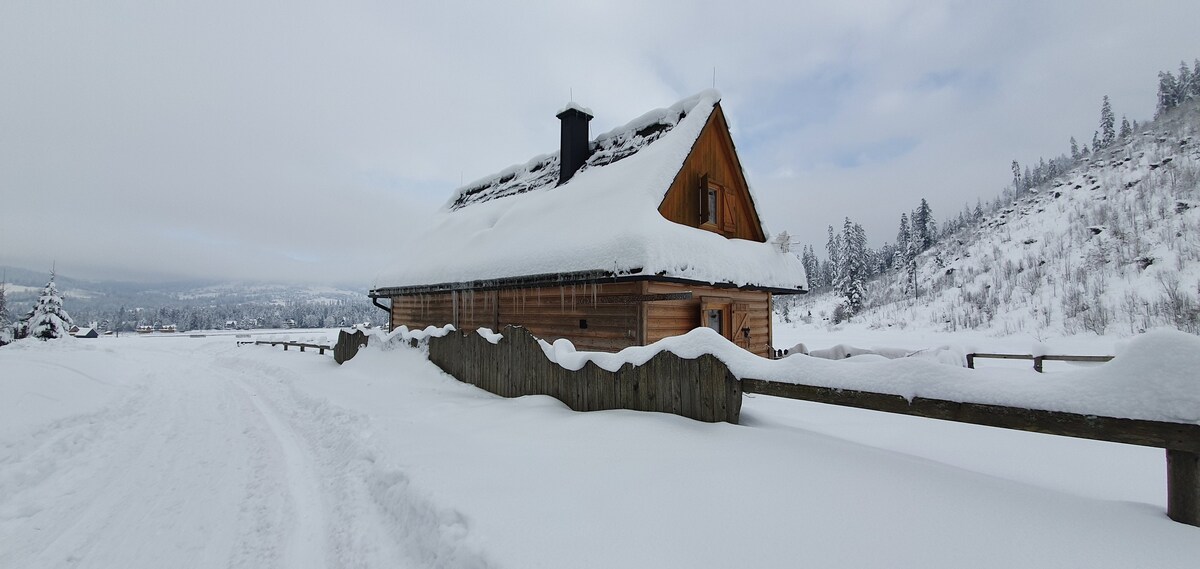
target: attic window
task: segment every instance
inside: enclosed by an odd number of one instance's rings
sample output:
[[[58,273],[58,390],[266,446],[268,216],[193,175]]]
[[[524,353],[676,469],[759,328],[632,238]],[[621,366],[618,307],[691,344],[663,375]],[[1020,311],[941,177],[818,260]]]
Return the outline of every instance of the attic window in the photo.
[[[711,181],[705,174],[701,179],[699,196],[700,208],[700,227],[717,231],[723,214],[722,209],[724,202],[724,189],[721,185]]]

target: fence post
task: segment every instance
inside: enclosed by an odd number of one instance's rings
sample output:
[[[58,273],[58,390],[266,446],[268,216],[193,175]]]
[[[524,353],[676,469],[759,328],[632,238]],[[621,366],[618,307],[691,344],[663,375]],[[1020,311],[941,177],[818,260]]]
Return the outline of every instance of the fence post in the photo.
[[[1035,356],[1033,359],[1034,368],[1035,372],[1043,373],[1043,362],[1044,358],[1041,356]]]
[[[974,365],[975,355],[974,353],[969,353],[966,355],[967,369],[974,369]]]
[[[1167,467],[1167,515],[1174,521],[1194,526],[1200,526],[1200,454],[1180,450],[1166,449]]]

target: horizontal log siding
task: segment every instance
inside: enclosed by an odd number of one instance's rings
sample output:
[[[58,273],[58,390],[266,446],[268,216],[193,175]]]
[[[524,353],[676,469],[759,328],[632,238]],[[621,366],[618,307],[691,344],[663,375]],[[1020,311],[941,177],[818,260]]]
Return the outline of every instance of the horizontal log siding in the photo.
[[[721,289],[709,286],[653,282],[640,282],[517,289],[478,292],[465,291],[392,297],[392,327],[405,325],[412,329],[453,324],[461,331],[472,331],[481,327],[497,330],[507,325],[523,326],[535,335],[550,342],[560,338],[567,338],[580,350],[610,352],[683,334],[701,325],[700,306],[702,297],[728,298],[732,303],[746,304],[751,338],[749,351],[764,356],[769,356],[771,343],[770,295],[764,292]],[[636,303],[615,297],[644,294],[675,294],[692,291],[693,299]],[[579,320],[587,320],[588,328],[581,329]],[[620,302],[605,303],[606,298]],[[742,344],[741,339],[734,337],[735,343]]]
[[[605,303],[606,298],[639,294],[638,283],[612,283],[608,284],[582,285],[503,290],[499,294],[499,326],[516,325],[523,326],[533,334],[549,342],[562,338],[570,340],[578,350],[597,351],[616,351],[637,344],[638,304],[628,302],[612,304]],[[587,320],[588,328],[580,329],[580,320]]]
[[[439,327],[454,321],[452,300],[449,293],[435,293],[414,295],[391,297],[392,330],[402,325],[412,329],[422,329],[431,325]]]
[[[709,286],[651,282],[648,288],[649,294],[665,294],[692,291],[693,299],[680,301],[652,302],[647,305],[647,317],[646,342],[651,343],[670,336],[681,335],[701,325],[700,316],[701,301],[703,297],[727,298],[733,303],[745,304],[748,309],[747,326],[751,329],[749,351],[768,358],[771,350],[771,311],[770,294],[765,292],[718,288]]]

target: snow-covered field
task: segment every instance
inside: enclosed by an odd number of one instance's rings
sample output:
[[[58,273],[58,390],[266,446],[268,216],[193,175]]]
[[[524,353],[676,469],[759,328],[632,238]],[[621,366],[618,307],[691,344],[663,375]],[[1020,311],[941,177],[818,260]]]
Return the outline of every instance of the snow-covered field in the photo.
[[[742,425],[699,423],[673,416],[625,411],[575,413],[549,397],[499,398],[445,376],[413,349],[367,350],[342,367],[315,353],[236,345],[233,337],[130,337],[20,343],[0,349],[0,567],[966,567],[1193,567],[1200,556],[1200,529],[1172,522],[1165,517],[1165,463],[1162,450],[983,428],[756,396],[745,399]],[[892,335],[874,343],[894,347],[915,339]]]

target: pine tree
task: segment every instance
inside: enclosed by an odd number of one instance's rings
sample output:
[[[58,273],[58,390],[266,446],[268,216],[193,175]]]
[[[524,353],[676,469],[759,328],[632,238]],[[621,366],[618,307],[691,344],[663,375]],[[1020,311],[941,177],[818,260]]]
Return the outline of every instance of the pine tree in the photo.
[[[1100,131],[1101,137],[1100,142],[1103,148],[1112,145],[1115,141],[1116,136],[1115,127],[1115,118],[1108,95],[1103,95],[1102,104],[1100,114]]]
[[[898,232],[896,238],[897,247],[902,253],[906,248],[907,244],[911,238],[911,231],[907,213],[902,213]]]
[[[1121,123],[1120,131],[1119,136],[1122,139],[1128,139],[1132,134],[1132,127],[1130,123],[1127,118],[1123,115]]]
[[[6,283],[2,280],[0,280],[0,328],[4,327],[8,324],[10,317],[9,311],[7,306],[6,289]]]
[[[1181,61],[1179,71],[1176,88],[1177,90],[1175,98],[1177,104],[1183,103],[1191,97],[1193,89],[1193,84],[1196,80],[1191,71],[1184,61]]]
[[[1159,84],[1157,96],[1157,103],[1156,118],[1160,117],[1165,113],[1175,107],[1178,103],[1177,97],[1178,93],[1178,84],[1174,76],[1169,72],[1159,72]]]
[[[27,322],[27,336],[45,340],[60,338],[67,336],[73,323],[72,319],[62,306],[62,299],[56,287],[54,279],[54,272],[52,271],[49,281],[43,290]]]
[[[1071,158],[1077,160],[1080,156],[1080,150],[1077,143],[1076,139],[1072,136],[1070,140]]]
[[[936,225],[933,216],[932,211],[925,198],[922,198],[919,207],[913,212],[911,233],[915,241],[919,252],[929,249],[936,241]]]
[[[818,261],[811,245],[806,245],[802,252],[801,261],[808,277],[808,282],[810,289],[816,289],[821,287]]]
[[[1092,150],[1098,152],[1102,147],[1099,131],[1094,131],[1092,142]]]
[[[6,288],[6,283],[0,279],[0,346],[13,342],[13,331],[8,325],[10,315],[7,307]]]
[[[1200,57],[1194,60],[1193,70],[1191,76],[1192,80],[1191,87],[1189,94],[1192,99],[1200,99]]]
[[[865,303],[866,295],[866,281],[869,276],[869,261],[865,232],[859,224],[854,223],[847,217],[844,221],[843,229],[839,241],[840,248],[839,259],[840,263],[839,278],[835,288],[836,293],[843,298],[844,311],[848,316],[857,313]]]
[[[825,284],[832,287],[836,291],[841,291],[844,285],[844,265],[842,257],[843,244],[841,234],[835,232],[833,227],[830,225],[827,230],[828,241],[827,242],[827,253],[829,261],[829,269],[827,273],[828,279]]]
[[[1020,193],[1021,189],[1021,170],[1019,164],[1017,160],[1013,160],[1011,165],[1013,174],[1013,188],[1016,193]]]

